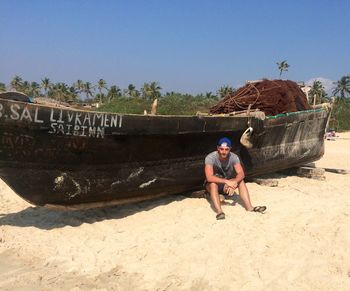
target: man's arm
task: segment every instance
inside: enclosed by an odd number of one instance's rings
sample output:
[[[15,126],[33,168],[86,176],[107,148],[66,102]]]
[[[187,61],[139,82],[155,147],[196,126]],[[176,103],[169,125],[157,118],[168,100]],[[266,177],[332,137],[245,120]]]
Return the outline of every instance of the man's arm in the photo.
[[[206,181],[210,183],[221,183],[226,184],[229,180],[215,176],[214,174],[214,170],[213,165],[206,164],[205,167],[205,171]]]
[[[233,186],[227,184],[231,187],[235,189],[236,189],[239,183],[245,178],[245,174],[243,169],[240,163],[236,163],[235,165],[234,163],[234,168],[237,174],[235,178],[231,179],[230,178],[230,182],[233,182]]]

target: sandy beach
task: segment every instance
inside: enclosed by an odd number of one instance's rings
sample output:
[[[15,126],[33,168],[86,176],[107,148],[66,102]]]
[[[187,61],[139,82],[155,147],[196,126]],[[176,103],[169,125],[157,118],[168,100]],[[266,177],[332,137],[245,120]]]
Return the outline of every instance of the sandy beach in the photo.
[[[324,181],[294,176],[274,175],[278,182],[278,187],[261,186],[255,183],[247,183],[254,205],[267,205],[268,211],[264,214],[245,212],[239,201],[235,205],[229,200],[223,207],[227,220],[215,221],[215,215],[206,199],[192,198],[181,195],[170,196],[160,199],[130,205],[74,212],[56,211],[32,206],[16,195],[4,182],[0,180],[0,290],[250,290],[350,290],[350,175],[326,172]],[[346,169],[350,170],[350,132],[339,134],[339,139],[326,141],[326,155],[314,164],[320,167]]]

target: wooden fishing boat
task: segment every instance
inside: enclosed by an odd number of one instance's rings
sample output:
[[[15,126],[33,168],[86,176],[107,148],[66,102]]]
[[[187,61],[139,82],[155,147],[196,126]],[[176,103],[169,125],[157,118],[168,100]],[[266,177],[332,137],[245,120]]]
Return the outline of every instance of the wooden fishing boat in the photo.
[[[216,149],[216,141],[223,136],[228,136],[233,142],[233,151],[240,156],[247,176],[252,176],[269,173],[299,165],[319,159],[324,154],[324,136],[329,110],[327,106],[311,110],[273,116],[266,116],[261,112],[246,112],[242,114],[211,115],[201,114],[194,116],[159,116],[104,113],[42,105],[0,98],[0,177],[20,196],[34,205],[75,208],[99,206],[144,200],[159,196],[193,190],[202,187],[204,177],[203,168],[205,155]]]

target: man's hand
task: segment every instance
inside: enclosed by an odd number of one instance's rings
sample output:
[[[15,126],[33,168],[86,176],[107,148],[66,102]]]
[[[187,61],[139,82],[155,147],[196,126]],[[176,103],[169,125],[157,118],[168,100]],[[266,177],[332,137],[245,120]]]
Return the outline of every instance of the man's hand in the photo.
[[[232,179],[230,180],[226,180],[225,184],[229,187],[234,189],[235,190],[238,186],[238,184],[236,180]]]
[[[227,185],[226,183],[224,186],[223,192],[224,190],[224,193],[228,195],[229,196],[233,196],[233,195],[235,192],[235,190]]]

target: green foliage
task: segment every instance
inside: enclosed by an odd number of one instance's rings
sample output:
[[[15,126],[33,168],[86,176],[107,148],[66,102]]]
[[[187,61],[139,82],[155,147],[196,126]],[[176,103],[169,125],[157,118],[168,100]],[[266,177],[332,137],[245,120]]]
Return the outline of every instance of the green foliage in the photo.
[[[65,83],[61,82],[53,84],[52,83],[47,93],[47,96],[61,102],[76,102],[78,99],[77,91],[75,87],[73,86],[68,87]]]
[[[161,97],[161,93],[160,90],[163,89],[159,86],[158,82],[152,81],[154,82],[148,83],[144,83],[143,87],[141,89],[143,97],[147,99],[153,99]]]
[[[21,89],[23,82],[22,78],[20,76],[16,75],[11,81],[11,88],[16,90],[17,91],[21,91]]]
[[[84,86],[84,82],[82,80],[78,79],[74,84],[73,82],[73,87],[78,91],[76,92],[81,93],[83,90]]]
[[[40,85],[43,90],[44,88],[45,93],[47,94],[47,93],[51,86],[51,83],[49,78],[45,78],[41,80],[41,85]]]
[[[226,86],[222,86],[217,92],[218,94],[221,98],[225,98],[227,96],[235,95],[234,94],[236,90],[232,87],[227,85]]]
[[[213,106],[218,101],[214,98],[207,98],[200,95],[198,96],[194,96],[187,94],[174,93],[160,100],[158,104],[158,114],[171,115],[192,115],[199,111],[204,112],[209,111],[209,108]]]
[[[82,92],[85,93],[86,97],[86,98],[93,97],[94,95],[95,86],[94,86],[89,82],[87,82],[83,84],[83,87]]]
[[[127,89],[124,90],[124,95],[127,97],[139,97],[141,96],[140,91],[139,92],[133,84],[129,84]]]
[[[105,80],[101,79],[100,78],[97,84],[98,89],[99,93],[98,96],[99,94],[98,98],[96,94],[96,99],[98,99],[98,101],[101,105],[105,100],[105,95],[102,91],[103,89],[107,90],[107,85]]]
[[[309,92],[310,99],[310,103],[317,104],[324,102],[329,102],[329,100],[326,91],[325,93],[325,89],[321,81],[317,80],[315,80],[312,85],[311,89]]]
[[[343,131],[350,130],[350,99],[347,98],[337,97],[335,101],[334,108],[332,113],[332,117],[330,121],[329,128],[333,128],[337,131]]]
[[[164,115],[192,115],[199,111],[203,112],[207,112],[211,106],[212,106],[218,101],[214,99],[209,99],[204,97],[200,95],[196,96],[189,95],[172,92],[173,93],[167,93],[164,97],[158,100],[157,114]],[[123,97],[114,100],[109,103],[104,105],[99,108],[99,111],[113,112],[124,113],[139,114],[143,114],[144,110],[150,111],[153,101],[148,99],[133,97],[135,98],[127,98]]]
[[[1,83],[0,81],[0,92],[5,92],[6,91],[6,87],[5,83]]]
[[[121,97],[116,99],[112,99],[110,103],[103,104],[98,110],[100,111],[111,112],[123,113],[138,114],[142,114],[145,110],[150,111],[150,110],[152,102],[153,101],[140,98],[129,98]]]
[[[341,98],[350,97],[350,75],[346,75],[348,76],[343,76],[340,80],[335,83],[336,86],[334,90],[333,89],[333,94],[336,95],[340,93]]]
[[[109,103],[111,102],[111,101],[116,99],[122,96],[121,94],[121,90],[118,86],[114,85],[112,85],[109,90],[107,96],[106,100],[108,104]]]

